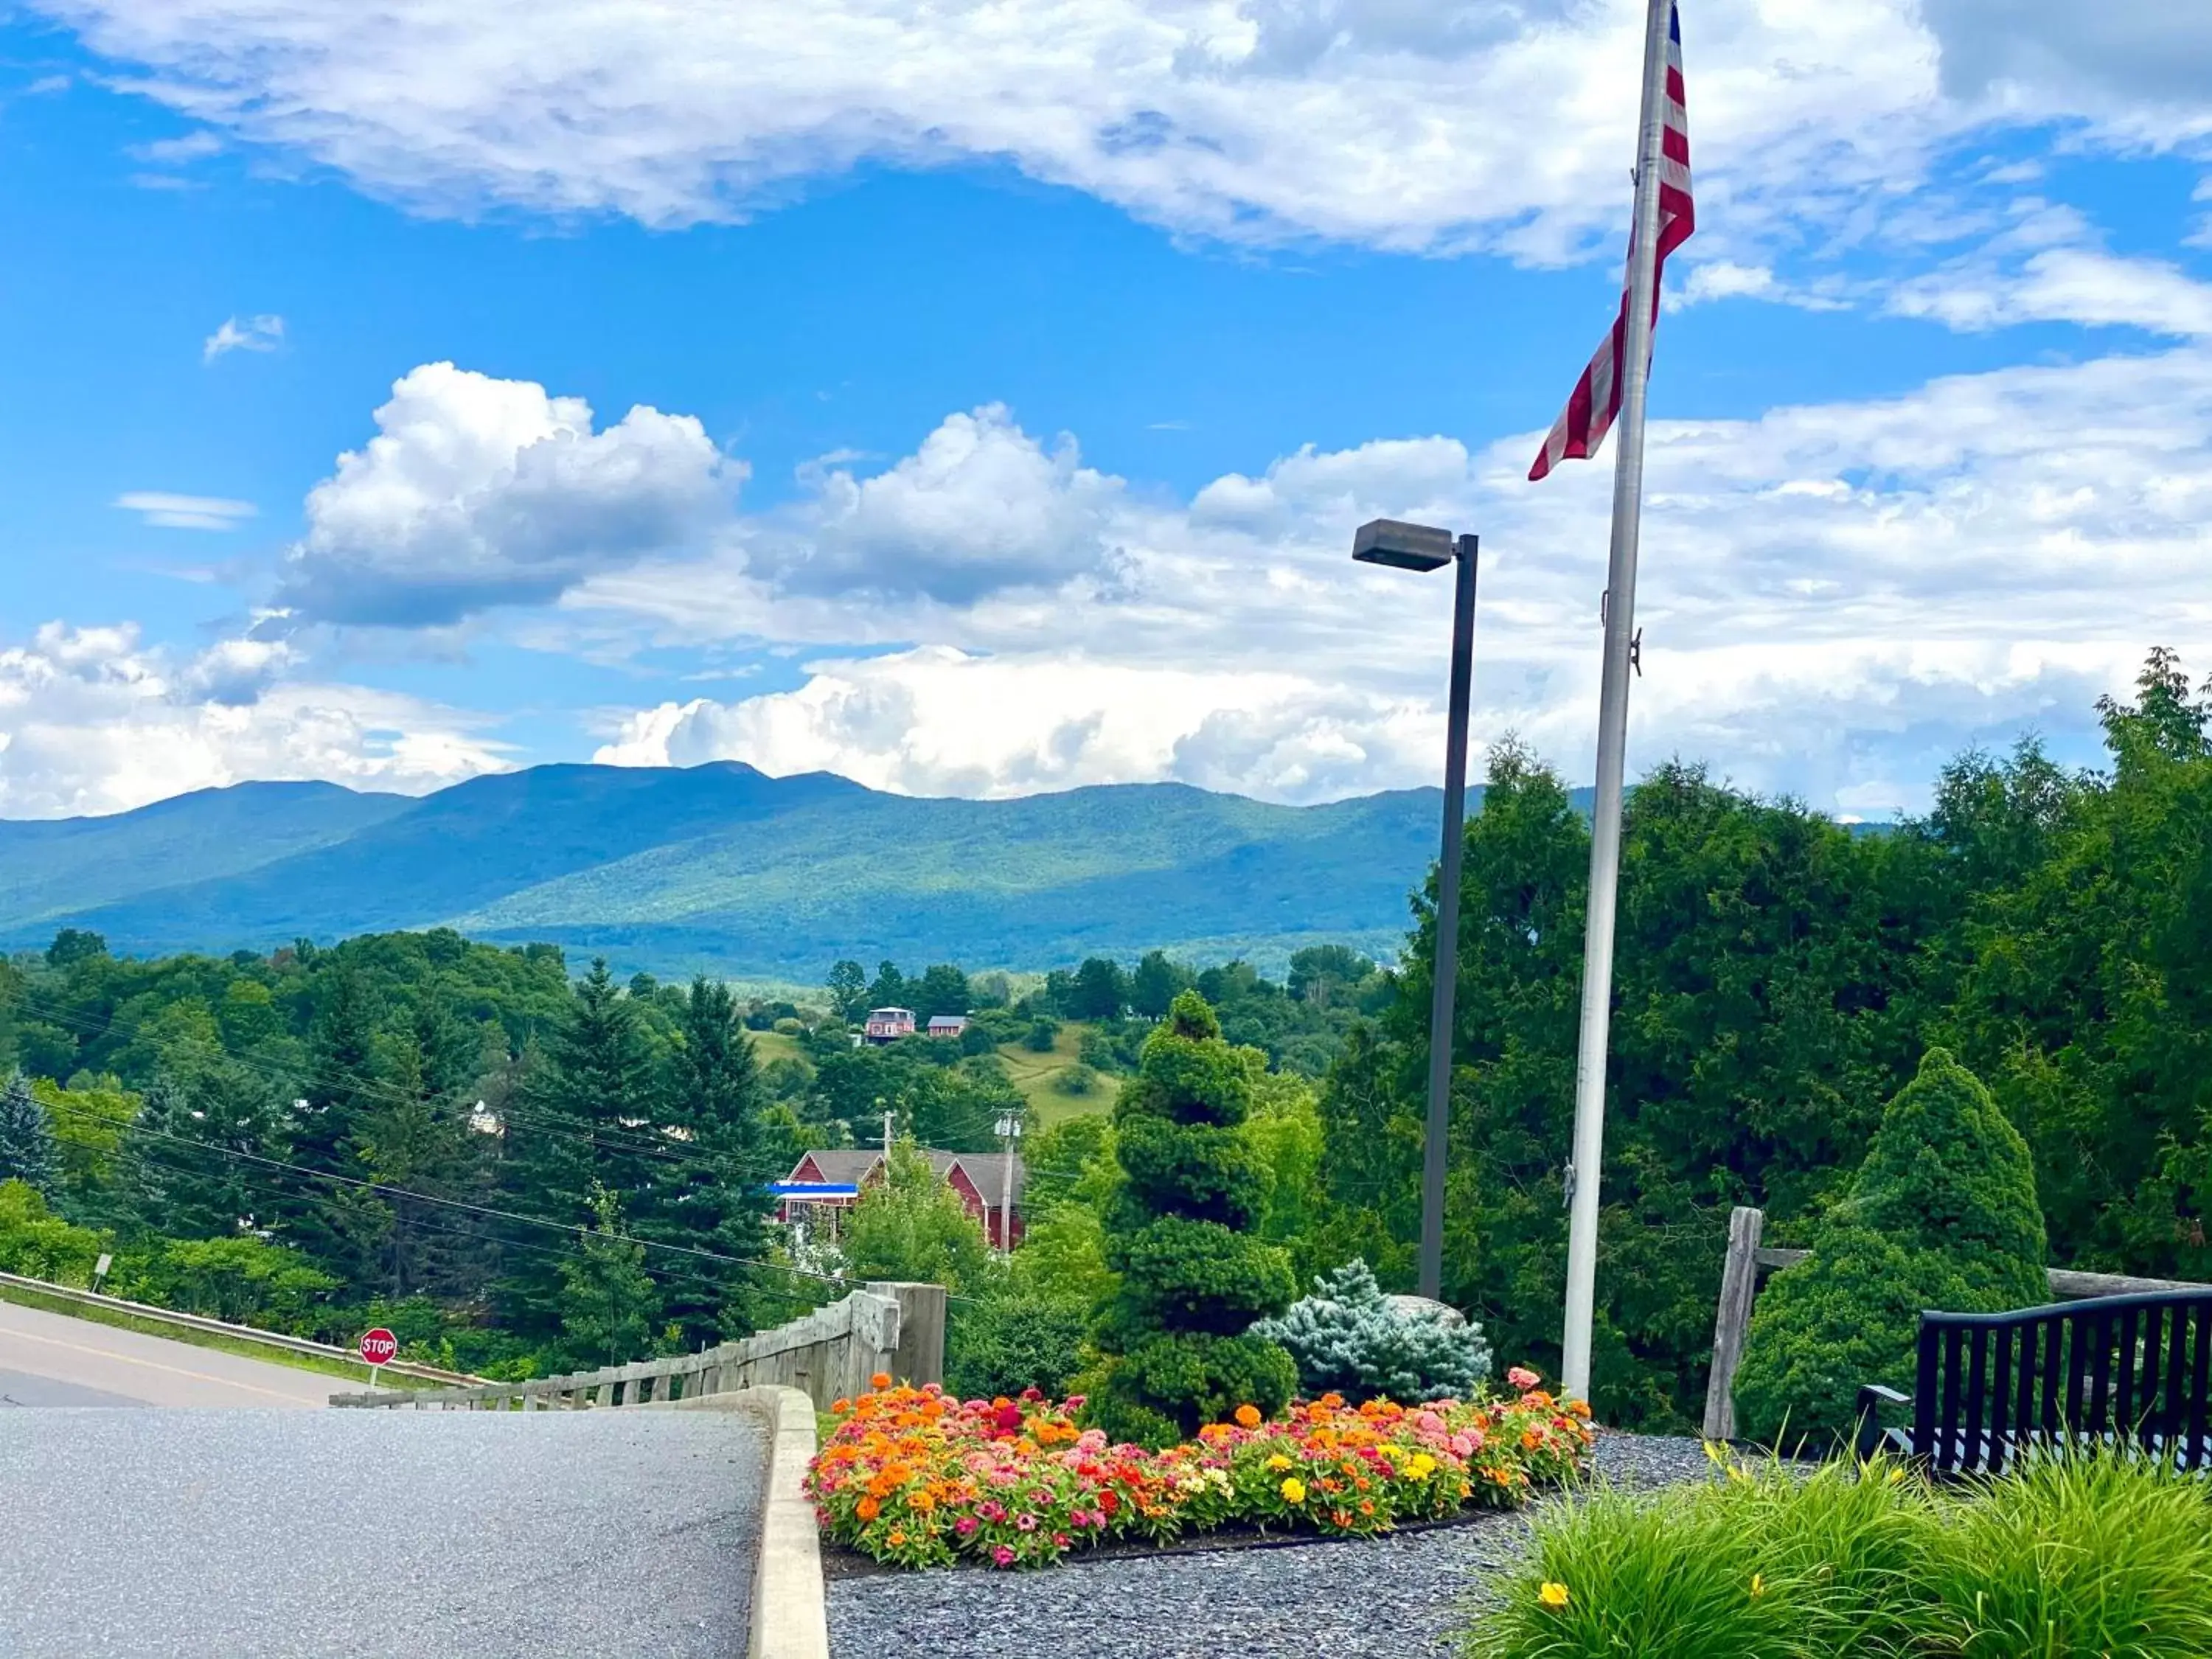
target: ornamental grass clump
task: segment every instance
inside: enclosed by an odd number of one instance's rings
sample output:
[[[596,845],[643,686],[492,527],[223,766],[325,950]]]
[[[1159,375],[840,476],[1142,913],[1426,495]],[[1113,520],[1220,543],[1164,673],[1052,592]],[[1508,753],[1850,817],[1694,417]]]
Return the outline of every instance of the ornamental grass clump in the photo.
[[[1138,1075],[1115,1103],[1115,1151],[1126,1180],[1106,1218],[1105,1261],[1121,1279],[1097,1329],[1098,1346],[1109,1357],[1093,1419],[1111,1439],[1159,1447],[1180,1442],[1246,1403],[1271,1416],[1287,1402],[1298,1384],[1296,1367],[1283,1348],[1249,1331],[1255,1321],[1283,1311],[1296,1291],[1287,1254],[1252,1234],[1263,1200],[1263,1176],[1242,1128],[1249,1110],[1250,1082],[1243,1060],[1222,1037],[1214,1013],[1195,991],[1185,991],[1146,1042]]]
[[[1756,1303],[1734,1393],[1742,1433],[1763,1442],[1848,1440],[1861,1385],[1877,1382],[1910,1391],[1920,1311],[1991,1312],[2035,1306],[2047,1301],[2044,1227],[2028,1147],[1977,1078],[1941,1048],[1929,1050],[1915,1079],[1891,1101],[1847,1198],[1814,1233],[1808,1261],[1777,1275]]]
[[[1356,1401],[1380,1397],[1413,1401],[1468,1397],[1490,1373],[1491,1352],[1479,1324],[1448,1324],[1440,1313],[1406,1313],[1384,1295],[1364,1261],[1357,1260],[1315,1280],[1315,1294],[1295,1303],[1282,1317],[1257,1322],[1251,1333],[1279,1344],[1293,1358],[1303,1388],[1311,1395],[1338,1391]]]
[[[1270,1419],[1248,1401],[1190,1441],[1153,1451],[1079,1426],[1084,1400],[1048,1401],[1031,1389],[1019,1397],[961,1401],[936,1388],[890,1388],[887,1377],[857,1401],[836,1402],[836,1425],[806,1478],[823,1530],[832,1540],[892,1565],[921,1568],[964,1560],[999,1568],[1047,1565],[1110,1539],[1160,1541],[1229,1527],[1356,1537],[1384,1533],[1403,1522],[1441,1519],[1469,1508],[1518,1505],[1538,1486],[1565,1480],[1584,1468],[1594,1438],[1585,1407],[1562,1404],[1520,1372],[1530,1386],[1504,1398],[1407,1406],[1380,1400],[1353,1406],[1332,1395]]]
[[[2189,1659],[2212,1652],[2212,1496],[2203,1480],[2139,1457],[2078,1452],[2041,1458],[1996,1479],[1934,1488],[1899,1463],[1833,1462],[1807,1477],[1775,1462],[1746,1464],[1715,1449],[1723,1477],[1709,1485],[1654,1493],[1607,1490],[1562,1504],[1536,1522],[1528,1558],[1498,1580],[1467,1641],[1468,1659],[1824,1659],[1844,1655],[1884,1659]]]

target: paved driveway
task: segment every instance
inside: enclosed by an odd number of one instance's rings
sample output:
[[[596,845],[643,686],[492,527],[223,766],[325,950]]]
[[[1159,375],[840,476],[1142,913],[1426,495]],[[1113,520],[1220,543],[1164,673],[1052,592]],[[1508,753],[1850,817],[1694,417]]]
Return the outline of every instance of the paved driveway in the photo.
[[[0,1652],[13,1659],[276,1659],[278,1656],[482,1656],[720,1659],[744,1655],[764,1437],[745,1413],[623,1411],[526,1413],[50,1410],[0,1411]]]

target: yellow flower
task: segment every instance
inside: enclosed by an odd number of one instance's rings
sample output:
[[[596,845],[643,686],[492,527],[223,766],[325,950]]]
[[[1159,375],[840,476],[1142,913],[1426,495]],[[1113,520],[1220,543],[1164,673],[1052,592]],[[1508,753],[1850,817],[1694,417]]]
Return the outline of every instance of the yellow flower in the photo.
[[[1553,1581],[1547,1581],[1540,1587],[1539,1600],[1545,1607],[1555,1610],[1565,1607],[1571,1600],[1570,1593],[1565,1584]]]
[[[1754,1598],[1763,1596],[1766,1586],[1762,1574],[1754,1572],[1750,1585],[1750,1595]]]
[[[1887,1484],[1893,1486],[1899,1484],[1905,1479],[1906,1472],[1903,1466],[1892,1468],[1886,1477]]]
[[[1307,1489],[1304,1482],[1294,1476],[1282,1480],[1279,1489],[1282,1497],[1291,1504],[1302,1504],[1307,1496]]]
[[[1403,1472],[1407,1477],[1417,1480],[1426,1479],[1437,1467],[1435,1458],[1426,1451],[1419,1451],[1409,1460]]]
[[[1289,1470],[1294,1467],[1293,1461],[1285,1455],[1279,1453],[1270,1457],[1267,1461],[1266,1468],[1272,1472],[1280,1472]]]

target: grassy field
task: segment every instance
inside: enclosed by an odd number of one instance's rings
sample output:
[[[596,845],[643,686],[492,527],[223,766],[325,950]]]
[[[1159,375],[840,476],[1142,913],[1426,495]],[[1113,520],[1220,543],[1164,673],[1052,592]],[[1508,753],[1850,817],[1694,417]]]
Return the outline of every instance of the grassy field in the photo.
[[[1049,1127],[1069,1117],[1110,1110],[1118,1092],[1119,1079],[1101,1072],[1090,1092],[1081,1095],[1066,1094],[1059,1085],[1066,1072],[1078,1062],[1079,1046],[1086,1028],[1081,1023],[1069,1022],[1060,1025],[1052,1052],[1036,1053],[1017,1042],[1002,1045],[997,1051],[1006,1066],[1012,1081],[1034,1111],[1040,1127]]]
[[[0,1285],[0,1300],[45,1311],[250,1358],[320,1373],[353,1384],[357,1390],[369,1388],[368,1368],[362,1363],[301,1352],[215,1333],[200,1331],[116,1310],[81,1304],[11,1285]],[[424,1389],[450,1386],[386,1372],[378,1384],[386,1389]]]
[[[805,1059],[798,1041],[791,1036],[772,1031],[754,1031],[750,1033],[758,1065],[764,1068],[781,1058]]]

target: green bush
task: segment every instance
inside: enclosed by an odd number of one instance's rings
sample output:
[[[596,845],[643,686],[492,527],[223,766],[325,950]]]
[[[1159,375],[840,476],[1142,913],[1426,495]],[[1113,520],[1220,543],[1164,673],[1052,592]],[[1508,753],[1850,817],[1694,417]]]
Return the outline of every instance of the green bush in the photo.
[[[1080,1301],[1017,1291],[992,1295],[975,1303],[953,1304],[947,1321],[946,1389],[963,1399],[1012,1397],[1031,1387],[1056,1401],[1067,1395],[1085,1364],[1085,1345],[1091,1310]]]
[[[1936,1491],[1894,1464],[1830,1463],[1808,1477],[1775,1465],[1731,1465],[1728,1480],[1657,1492],[1607,1490],[1558,1505],[1536,1521],[1531,1550],[1498,1581],[1469,1635],[1468,1659],[1823,1659],[1843,1655],[1944,1659],[2058,1659],[2062,1656],[2171,1659],[2212,1653],[2212,1498],[2203,1481],[2142,1459],[2065,1455],[2038,1460],[1994,1480]]]
[[[1054,1087],[1058,1092],[1073,1097],[1086,1097],[1096,1091],[1098,1081],[1097,1072],[1089,1065],[1079,1062],[1063,1068],[1054,1078]]]
[[[1288,1256],[1248,1232],[1263,1182],[1252,1151],[1237,1131],[1249,1110],[1251,1085],[1246,1064],[1224,1040],[1211,1008],[1194,992],[1184,992],[1146,1044],[1138,1075],[1118,1097],[1114,1111],[1116,1151],[1128,1180],[1105,1216],[1105,1262],[1121,1282],[1098,1326],[1099,1345],[1109,1358],[1093,1419],[1113,1437],[1157,1445],[1185,1437],[1247,1403],[1271,1414],[1285,1404],[1297,1385],[1296,1366],[1283,1348],[1249,1332],[1255,1319],[1283,1311],[1297,1289]]]
[[[37,1188],[19,1178],[0,1181],[0,1271],[79,1287],[88,1286],[94,1267],[106,1242],[105,1236],[90,1229],[76,1226],[52,1214]]]
[[[1048,1017],[1041,1016],[1034,1019],[1022,1039],[1023,1046],[1030,1052],[1048,1053],[1054,1048],[1060,1027],[1058,1022]]]
[[[1382,1396],[1402,1401],[1466,1399],[1490,1373],[1492,1353],[1477,1323],[1447,1324],[1440,1318],[1402,1311],[1384,1296],[1364,1261],[1356,1261],[1315,1280],[1315,1294],[1295,1303],[1281,1318],[1261,1321],[1252,1333],[1279,1343],[1291,1355],[1309,1398],[1335,1391],[1355,1403]]]
[[[2047,1300],[2042,1221],[2026,1145],[1972,1074],[1937,1048],[1888,1107],[1850,1195],[1814,1231],[1808,1261],[1777,1276],[1757,1301],[1734,1392],[1742,1432],[1762,1442],[1842,1439],[1853,1431],[1857,1389],[1868,1382],[1911,1390],[1919,1313],[1925,1310],[1991,1312],[2038,1305]]]

